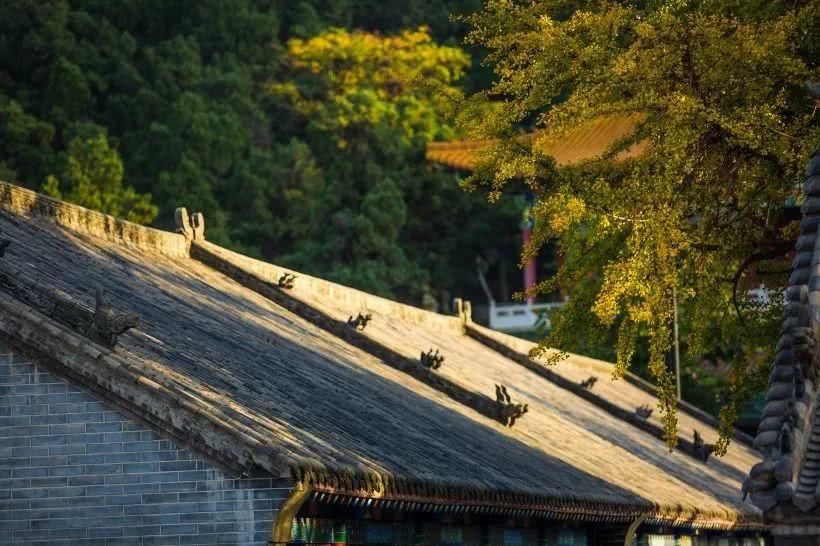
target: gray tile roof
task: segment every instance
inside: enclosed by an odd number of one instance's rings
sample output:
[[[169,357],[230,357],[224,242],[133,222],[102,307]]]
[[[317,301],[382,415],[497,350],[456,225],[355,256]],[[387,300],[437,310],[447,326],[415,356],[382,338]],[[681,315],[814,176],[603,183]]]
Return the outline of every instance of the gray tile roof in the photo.
[[[45,289],[56,288],[93,308],[95,287],[103,286],[115,310],[139,314],[139,326],[121,335],[114,349],[96,345],[0,289],[0,333],[52,358],[58,372],[83,383],[228,464],[262,466],[278,475],[287,474],[327,492],[441,503],[494,506],[595,518],[633,518],[642,512],[673,521],[720,527],[760,525],[759,515],[743,512],[739,485],[757,455],[744,445],[734,444],[726,457],[702,462],[680,452],[669,453],[661,441],[465,335],[461,319],[433,314],[299,274],[283,306],[178,250],[187,244],[210,251],[262,284],[274,285],[283,270],[200,241],[186,242],[182,236],[138,228],[67,205],[56,204],[4,184],[0,187],[0,231],[11,243],[0,263],[0,271]],[[652,395],[627,382],[610,383],[607,364],[575,356],[555,370],[573,381],[593,375],[599,378],[593,389],[624,408],[656,404]],[[528,403],[530,411],[510,429],[476,408],[483,399],[493,400],[495,384],[506,384],[513,398]],[[353,332],[368,343],[354,343],[306,318],[312,311],[339,323],[366,309],[374,318],[363,332]],[[408,367],[429,347],[443,351],[447,360],[436,373],[444,388]],[[717,433],[707,425],[684,414],[681,426],[696,428],[711,442]]]

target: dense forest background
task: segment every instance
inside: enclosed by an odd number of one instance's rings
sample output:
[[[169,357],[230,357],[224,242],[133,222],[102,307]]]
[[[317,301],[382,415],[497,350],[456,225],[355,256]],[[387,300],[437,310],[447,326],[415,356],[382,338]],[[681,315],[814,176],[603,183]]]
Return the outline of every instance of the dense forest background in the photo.
[[[481,51],[462,49],[463,26],[449,15],[478,10],[481,0],[314,0],[295,2],[272,0],[203,0],[195,2],[159,0],[11,0],[0,5],[0,178],[139,222],[170,229],[176,206],[205,213],[208,239],[235,249],[382,295],[444,311],[454,295],[483,300],[476,274],[476,256],[500,271],[500,291],[506,291],[507,276],[517,279],[520,209],[512,198],[490,206],[483,195],[462,191],[457,174],[424,162],[425,142],[455,136],[444,120],[441,90],[457,94],[485,86],[490,76],[480,63]],[[439,88],[426,91],[409,80],[420,71]]]

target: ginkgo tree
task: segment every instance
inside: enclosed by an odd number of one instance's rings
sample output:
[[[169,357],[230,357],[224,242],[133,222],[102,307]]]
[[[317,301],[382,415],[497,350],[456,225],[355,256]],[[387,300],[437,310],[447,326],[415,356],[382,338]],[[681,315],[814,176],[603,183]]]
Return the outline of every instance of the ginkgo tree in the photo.
[[[290,101],[294,108],[306,118],[313,129],[332,132],[340,149],[354,146],[371,127],[386,127],[407,141],[419,138],[427,140],[451,136],[453,132],[441,119],[446,100],[417,83],[423,81],[439,83],[451,92],[458,92],[454,84],[463,77],[469,65],[469,57],[459,48],[436,44],[426,26],[392,35],[381,35],[372,32],[331,29],[309,39],[293,39],[288,42],[285,63],[292,78],[284,82],[273,82],[268,87],[273,96]]]
[[[468,41],[486,48],[496,77],[490,89],[456,102],[455,117],[466,135],[498,141],[466,185],[485,189],[494,200],[511,180],[524,180],[536,195],[536,232],[523,258],[555,239],[565,259],[558,274],[535,287],[541,293],[563,288],[571,294],[568,305],[552,317],[553,329],[538,350],[556,358],[575,338],[613,335],[617,351],[616,375],[630,367],[637,347],[648,347],[650,370],[659,387],[659,404],[668,443],[673,447],[677,437],[675,377],[665,359],[671,345],[675,299],[684,323],[689,354],[700,355],[723,343],[732,344],[734,373],[724,392],[718,454],[725,452],[739,406],[765,384],[781,311],[778,297],[763,302],[746,297],[752,275],[774,289],[786,282],[796,226],[789,217],[789,205],[799,204],[802,167],[820,143],[817,106],[806,90],[806,82],[818,79],[820,6],[817,2],[694,0],[633,2],[545,0],[489,0],[482,10],[466,19],[471,28]],[[603,117],[630,118],[636,127],[599,158],[559,168],[542,150],[569,131]],[[521,130],[534,131],[535,138],[520,139]]]

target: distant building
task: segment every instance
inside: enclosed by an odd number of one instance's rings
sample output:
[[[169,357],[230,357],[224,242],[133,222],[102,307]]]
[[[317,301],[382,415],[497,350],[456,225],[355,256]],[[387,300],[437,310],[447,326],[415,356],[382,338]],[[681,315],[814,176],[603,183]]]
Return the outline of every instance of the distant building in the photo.
[[[550,369],[526,356],[533,344],[475,325],[467,302],[460,303],[457,317],[431,313],[236,254],[206,241],[204,218],[177,210],[178,234],[145,228],[0,182],[0,545],[317,544],[549,546],[669,545],[752,546],[770,540],[761,512],[741,503],[741,482],[758,455],[741,432],[724,458],[709,457],[716,433],[714,420],[683,403],[679,417],[680,444],[672,453],[664,445],[652,387],[633,376],[612,383],[610,364],[578,356]]]

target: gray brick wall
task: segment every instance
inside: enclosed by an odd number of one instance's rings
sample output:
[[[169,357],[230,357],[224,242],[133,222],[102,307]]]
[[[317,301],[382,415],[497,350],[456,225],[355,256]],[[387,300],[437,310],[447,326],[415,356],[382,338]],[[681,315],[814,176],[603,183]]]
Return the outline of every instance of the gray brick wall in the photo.
[[[290,490],[267,478],[235,479],[188,450],[180,448],[56,376],[34,366],[0,344],[0,545],[17,544],[58,546],[183,545],[206,545],[265,544],[270,539],[276,510]]]

